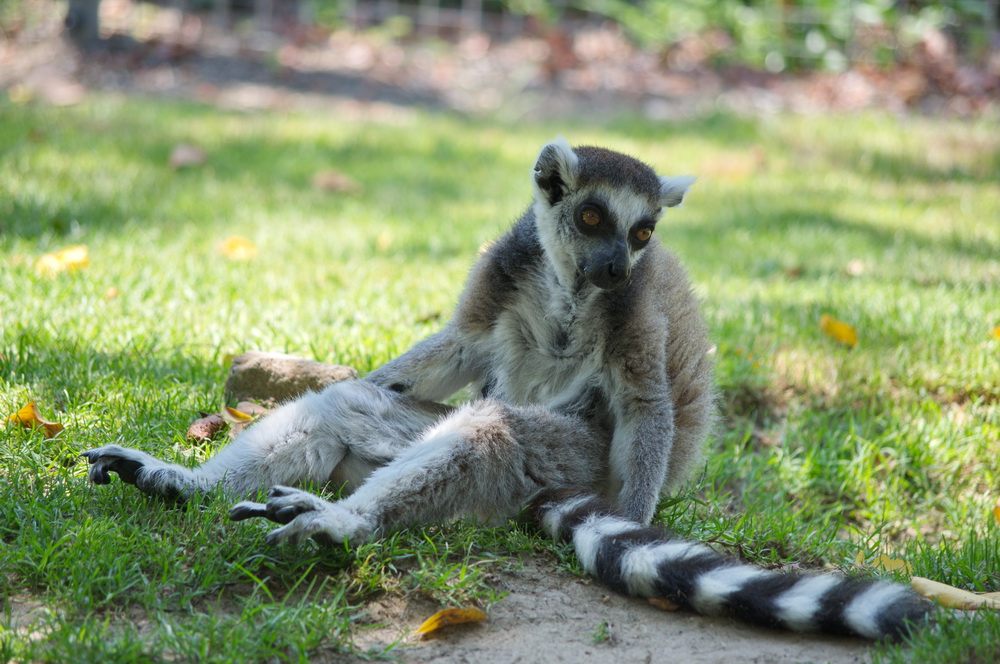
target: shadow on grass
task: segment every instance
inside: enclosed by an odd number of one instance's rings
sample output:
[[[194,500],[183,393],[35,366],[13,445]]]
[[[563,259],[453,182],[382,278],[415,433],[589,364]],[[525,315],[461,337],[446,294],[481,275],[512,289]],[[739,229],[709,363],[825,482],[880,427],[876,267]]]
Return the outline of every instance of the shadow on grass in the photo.
[[[288,120],[274,120],[275,131],[257,132],[261,117],[211,109],[190,103],[113,105],[109,108],[41,109],[22,108],[0,103],[0,146],[7,152],[0,161],[20,183],[9,197],[0,200],[0,232],[25,239],[68,235],[80,226],[112,233],[128,222],[189,221],[206,225],[254,208],[279,218],[284,208],[324,216],[337,213],[346,200],[373,208],[410,205],[426,191],[426,198],[456,202],[482,198],[482,182],[488,182],[498,173],[522,173],[524,164],[498,166],[497,157],[448,124],[428,119],[423,132],[404,127],[382,127],[348,136],[324,130],[306,118],[301,132],[291,131]],[[365,192],[351,196],[324,191],[312,183],[318,172],[340,171],[359,181]],[[208,153],[205,165],[176,170],[169,165],[171,151],[181,143],[196,143]]]
[[[944,159],[942,165],[936,166],[905,154],[891,154],[884,150],[858,146],[833,146],[829,148],[832,163],[837,164],[845,170],[860,170],[867,175],[896,182],[917,181],[928,184],[952,182],[961,183],[988,184],[995,183],[1000,172],[1000,152],[994,148],[970,144],[953,159]]]
[[[747,236],[752,246],[741,252],[743,260],[788,257],[797,260],[809,259],[803,252],[813,250],[816,256],[825,256],[832,249],[844,243],[863,249],[867,255],[876,260],[889,250],[898,251],[929,252],[941,256],[942,261],[970,258],[990,261],[1000,254],[1000,246],[955,234],[944,239],[925,234],[916,229],[883,226],[861,219],[842,216],[829,211],[834,207],[834,193],[821,190],[799,190],[799,197],[811,201],[830,199],[830,205],[815,203],[808,205],[789,204],[788,198],[777,194],[767,199],[756,199],[753,210],[749,213],[734,211],[709,219],[707,223],[686,225],[683,229],[684,241],[696,246],[719,247],[725,251],[725,244],[720,242],[721,238]]]

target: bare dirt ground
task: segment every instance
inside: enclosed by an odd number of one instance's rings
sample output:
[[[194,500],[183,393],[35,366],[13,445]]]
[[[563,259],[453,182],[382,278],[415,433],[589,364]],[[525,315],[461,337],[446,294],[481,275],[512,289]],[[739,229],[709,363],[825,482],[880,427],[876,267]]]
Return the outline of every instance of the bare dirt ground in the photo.
[[[383,647],[402,638],[392,653],[407,663],[439,662],[446,664],[484,663],[511,664],[539,662],[554,663],[614,662],[623,663],[682,662],[696,664],[743,662],[761,664],[803,663],[808,662],[840,664],[867,662],[871,643],[857,639],[820,637],[766,630],[725,619],[709,618],[685,612],[663,612],[644,601],[623,597],[595,584],[552,569],[543,561],[528,559],[520,570],[497,574],[509,595],[490,610],[488,622],[450,627],[425,639],[411,633],[439,607],[428,601],[389,598],[367,605],[368,617],[382,626],[357,632],[355,642],[362,649]],[[606,640],[595,637],[606,623]]]

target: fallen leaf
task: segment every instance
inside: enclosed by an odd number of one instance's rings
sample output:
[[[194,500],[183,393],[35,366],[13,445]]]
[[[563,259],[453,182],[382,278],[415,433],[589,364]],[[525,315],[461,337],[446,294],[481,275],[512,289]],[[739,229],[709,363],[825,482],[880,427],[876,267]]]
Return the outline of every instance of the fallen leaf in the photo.
[[[200,413],[201,417],[193,422],[189,427],[186,434],[186,438],[201,441],[210,440],[215,437],[226,423],[222,415],[217,413],[208,414]]]
[[[805,270],[804,266],[800,265],[795,265],[789,267],[785,269],[785,275],[789,280],[793,280],[801,278],[805,274]]]
[[[63,272],[74,272],[89,265],[89,251],[87,245],[72,245],[56,251],[44,254],[38,260],[35,267],[37,274],[51,277]]]
[[[228,259],[241,261],[245,260],[249,260],[255,257],[257,251],[254,243],[245,237],[234,235],[227,238],[220,243],[218,248],[220,253]]]
[[[271,409],[257,403],[249,401],[242,401],[237,404],[236,409],[240,413],[248,415],[254,419],[257,419],[269,413]]]
[[[34,401],[31,401],[14,414],[5,419],[8,424],[18,424],[24,427],[32,429],[40,427],[44,429],[46,438],[53,438],[64,429],[60,423],[48,421],[41,417],[40,413]]]
[[[757,173],[766,171],[768,165],[767,154],[760,145],[753,147],[748,151],[726,153],[703,161],[698,169],[698,173],[716,180],[743,180]]]
[[[312,185],[315,189],[328,192],[338,193],[359,194],[363,192],[363,187],[355,180],[351,177],[341,172],[334,170],[324,170],[316,173],[312,179]]]
[[[820,328],[823,333],[837,341],[853,348],[857,343],[858,339],[856,330],[848,324],[838,320],[829,314],[822,314],[820,321]]]
[[[226,406],[222,414],[223,418],[230,424],[248,424],[254,420],[253,416],[238,409]]]
[[[865,270],[865,265],[863,261],[859,259],[851,259],[845,267],[845,273],[847,276],[856,277],[862,275]]]
[[[993,507],[993,514],[994,518],[998,525],[1000,525],[1000,504],[997,505]]]
[[[388,231],[383,231],[375,238],[375,249],[380,253],[386,252],[393,242],[393,237]]]
[[[182,143],[175,146],[171,152],[168,162],[170,166],[176,170],[203,165],[207,160],[207,154],[200,148],[191,144]]]
[[[662,611],[676,611],[680,609],[680,605],[673,602],[665,598],[659,597],[648,598],[649,604]]]
[[[20,105],[24,105],[31,102],[34,99],[34,95],[30,89],[23,84],[18,83],[10,87],[7,92],[10,101],[15,104]]]
[[[1000,325],[996,325],[992,330],[992,336],[997,339],[1000,339]]]
[[[245,428],[255,420],[253,416],[240,410],[226,406],[222,412],[222,416],[225,421],[230,427],[230,436],[234,437],[241,433]]]
[[[450,608],[439,611],[425,621],[415,632],[424,635],[434,632],[446,626],[475,622],[481,622],[486,620],[486,614],[479,608],[472,607],[468,608]]]
[[[876,559],[874,563],[875,568],[885,571],[892,571],[903,570],[908,573],[912,573],[912,566],[906,561],[902,559],[894,559],[885,554],[881,554]]]
[[[975,610],[983,608],[1000,609],[1000,593],[979,594],[957,588],[935,581],[919,577],[911,577],[911,585],[916,592],[937,602],[944,607],[965,610]]]

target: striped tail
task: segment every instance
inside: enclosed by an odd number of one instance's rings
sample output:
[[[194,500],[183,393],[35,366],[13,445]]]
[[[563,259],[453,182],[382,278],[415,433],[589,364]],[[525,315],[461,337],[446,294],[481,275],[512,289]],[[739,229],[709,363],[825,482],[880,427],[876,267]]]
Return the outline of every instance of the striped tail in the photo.
[[[631,596],[666,599],[676,605],[706,615],[727,615],[755,624],[803,632],[808,631],[859,636],[864,638],[899,640],[913,628],[933,619],[934,604],[902,585],[873,580],[852,579],[834,574],[805,575],[765,570],[722,555],[706,545],[678,539],[663,529],[645,526],[619,515],[608,503],[591,494],[551,491],[540,496],[532,505],[543,530],[555,539],[571,539],[580,563],[590,574],[616,591]]]

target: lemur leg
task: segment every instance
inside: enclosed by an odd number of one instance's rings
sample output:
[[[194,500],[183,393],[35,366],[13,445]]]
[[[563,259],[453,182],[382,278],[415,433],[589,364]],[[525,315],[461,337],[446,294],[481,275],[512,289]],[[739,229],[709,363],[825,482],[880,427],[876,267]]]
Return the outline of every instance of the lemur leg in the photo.
[[[607,437],[589,429],[582,419],[534,407],[515,407],[493,400],[481,400],[462,407],[424,433],[423,437],[388,464],[374,471],[352,495],[335,503],[326,501],[305,491],[279,486],[272,488],[267,503],[241,502],[230,512],[234,521],[261,516],[285,525],[269,534],[270,543],[312,537],[324,542],[364,541],[380,533],[410,524],[445,520],[467,514],[488,520],[513,515],[543,488],[570,487],[601,492],[605,483],[603,460],[607,453]]]
[[[309,393],[285,405],[253,425],[202,465],[193,469],[159,460],[142,451],[110,445],[82,453],[91,464],[89,475],[94,484],[108,484],[112,472],[144,492],[168,498],[185,497],[208,490],[220,483],[234,497],[247,496],[261,489],[280,484],[319,483],[335,482],[350,491],[360,485],[372,470],[396,457],[426,429],[453,409],[444,405],[417,401],[363,380],[335,383],[319,393]]]

